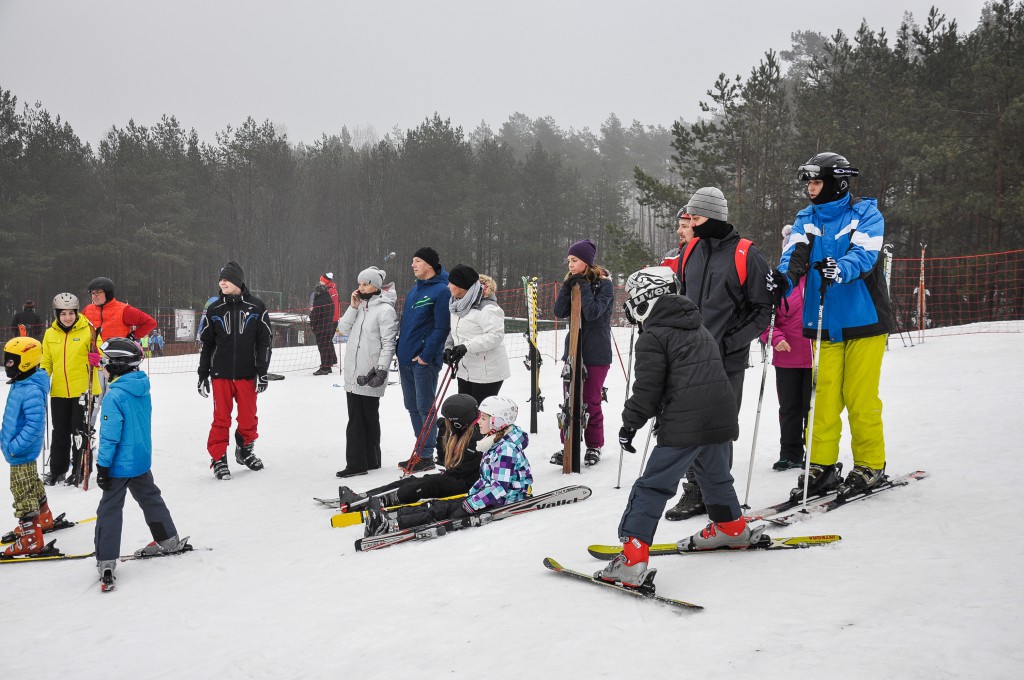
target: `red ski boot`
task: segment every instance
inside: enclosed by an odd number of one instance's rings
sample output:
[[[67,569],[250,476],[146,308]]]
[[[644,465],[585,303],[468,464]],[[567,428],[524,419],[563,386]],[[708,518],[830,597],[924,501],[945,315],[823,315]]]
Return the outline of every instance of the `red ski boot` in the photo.
[[[19,527],[20,531],[17,540],[6,548],[2,554],[6,557],[11,557],[40,554],[43,550],[44,546],[42,529],[38,521],[38,513],[33,513],[21,518]]]

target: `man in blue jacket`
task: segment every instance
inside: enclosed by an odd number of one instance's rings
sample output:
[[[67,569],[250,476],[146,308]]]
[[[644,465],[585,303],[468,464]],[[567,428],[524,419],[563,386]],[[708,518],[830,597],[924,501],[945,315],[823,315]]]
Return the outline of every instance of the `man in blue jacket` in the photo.
[[[863,491],[883,481],[886,460],[879,386],[882,359],[891,325],[891,310],[880,254],[884,238],[884,220],[873,198],[853,198],[849,192],[850,179],[860,174],[845,157],[828,151],[812,157],[798,169],[799,180],[806,183],[811,204],[798,213],[777,269],[769,275],[768,289],[777,296],[782,295],[802,276],[807,276],[802,333],[811,339],[817,336],[819,309],[821,305],[822,324],[814,402],[808,493],[814,495],[838,488],[841,496]],[[841,413],[846,408],[850,425],[854,467],[845,480],[840,476],[839,443],[842,431]],[[797,485],[802,496],[804,482],[802,474]],[[819,293],[823,281],[827,287],[823,299]]]
[[[415,472],[433,469],[435,465],[433,454],[436,443],[436,428],[430,411],[435,396],[445,342],[450,330],[448,275],[441,265],[438,253],[431,247],[422,247],[414,253],[411,266],[417,282],[406,296],[402,314],[399,340],[396,353],[405,406],[409,412],[417,443],[415,451],[420,457],[413,470]],[[403,461],[398,467],[405,467],[408,461]]]
[[[103,404],[96,483],[104,491],[97,510],[95,536],[96,556],[102,591],[113,590],[113,573],[119,557],[125,495],[129,490],[142,510],[154,540],[145,547],[136,552],[136,556],[147,557],[178,552],[183,549],[184,541],[179,541],[175,525],[151,473],[152,451],[151,426],[152,406],[149,377],[137,368],[143,360],[142,350],[136,343],[125,338],[113,338],[103,343],[101,364],[108,375],[109,388]]]

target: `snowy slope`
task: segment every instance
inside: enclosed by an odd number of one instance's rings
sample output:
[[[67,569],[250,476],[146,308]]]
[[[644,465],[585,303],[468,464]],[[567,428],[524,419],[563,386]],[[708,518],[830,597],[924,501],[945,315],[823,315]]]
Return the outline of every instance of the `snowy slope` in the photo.
[[[613,445],[623,396],[624,372],[617,363],[609,374],[608,444],[602,464],[570,479],[546,461],[557,445],[558,364],[548,358],[542,370],[548,409],[529,449],[538,491],[576,482],[592,486],[595,496],[579,505],[540,512],[444,538],[363,554],[352,550],[358,528],[331,529],[330,514],[311,497],[336,495],[346,417],[340,378],[291,373],[261,396],[258,452],[268,467],[259,474],[237,469],[229,483],[214,480],[204,450],[212,404],[196,395],[193,374],[154,375],[155,476],[181,533],[214,550],[175,558],[120,564],[116,592],[100,594],[92,560],[0,566],[4,603],[0,625],[8,649],[4,676],[46,678],[421,678],[622,677],[1011,677],[1024,658],[1019,641],[1024,601],[1019,575],[1024,549],[1010,503],[1018,497],[1019,427],[1024,388],[1019,333],[930,338],[910,349],[895,339],[885,361],[882,386],[890,473],[927,469],[933,476],[908,488],[773,533],[839,533],[845,539],[835,546],[783,553],[718,554],[657,558],[659,593],[704,604],[704,612],[685,614],[558,577],[540,565],[546,554],[589,572],[600,565],[586,554],[587,543],[615,541],[617,523],[639,464],[639,454],[625,457],[622,490],[614,490],[619,449]],[[773,373],[769,368],[750,502],[755,507],[784,498],[797,474],[772,472],[778,434]],[[397,384],[383,398],[385,469],[355,480],[358,489],[391,480],[414,440]],[[735,467],[738,495],[744,495],[761,368],[748,370]],[[58,487],[51,490],[51,507],[74,518],[93,516],[100,492]],[[122,553],[150,540],[140,512],[128,499]],[[70,553],[91,550],[91,524],[58,533],[58,545]],[[516,360],[505,392],[525,406],[529,377]],[[700,529],[701,520],[661,524],[657,540],[674,540]],[[847,436],[840,459],[851,465]],[[0,498],[9,507],[10,495],[4,482]]]

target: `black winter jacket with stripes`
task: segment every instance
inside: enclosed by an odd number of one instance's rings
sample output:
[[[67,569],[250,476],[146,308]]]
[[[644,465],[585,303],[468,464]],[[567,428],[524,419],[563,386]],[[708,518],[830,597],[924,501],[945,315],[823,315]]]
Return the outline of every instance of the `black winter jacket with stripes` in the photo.
[[[243,288],[242,295],[222,295],[207,307],[200,340],[202,344],[198,373],[201,378],[249,379],[264,375],[268,372],[272,348],[272,331],[268,314],[263,302]]]

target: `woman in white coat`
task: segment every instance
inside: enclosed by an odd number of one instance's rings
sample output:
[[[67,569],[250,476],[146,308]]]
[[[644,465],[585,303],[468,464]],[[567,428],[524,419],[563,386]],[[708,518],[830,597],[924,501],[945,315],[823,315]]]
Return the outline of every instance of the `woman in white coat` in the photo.
[[[507,352],[504,347],[504,312],[497,303],[495,296],[496,283],[488,275],[481,276],[469,266],[459,264],[449,272],[451,327],[444,353],[444,361],[457,373],[459,394],[471,394],[479,403],[488,397],[497,395],[504,380],[511,376]]]
[[[348,412],[348,424],[346,430],[346,468],[337,473],[337,477],[344,478],[367,474],[368,470],[381,468],[379,402],[386,389],[389,368],[395,351],[398,329],[398,319],[395,307],[397,298],[393,283],[384,284],[386,273],[379,268],[371,267],[358,274],[359,287],[351,294],[351,304],[339,321],[337,330],[347,337],[343,369]]]

